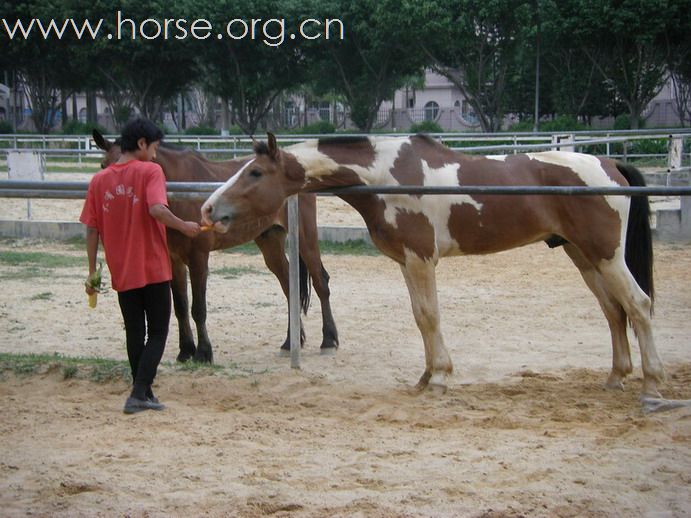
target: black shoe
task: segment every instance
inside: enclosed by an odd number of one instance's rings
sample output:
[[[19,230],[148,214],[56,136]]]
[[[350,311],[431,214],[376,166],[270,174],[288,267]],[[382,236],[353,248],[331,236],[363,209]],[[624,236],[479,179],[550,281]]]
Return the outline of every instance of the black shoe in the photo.
[[[166,407],[162,404],[149,400],[143,400],[130,396],[126,401],[124,408],[124,414],[131,414],[139,412],[146,410],[162,410]]]

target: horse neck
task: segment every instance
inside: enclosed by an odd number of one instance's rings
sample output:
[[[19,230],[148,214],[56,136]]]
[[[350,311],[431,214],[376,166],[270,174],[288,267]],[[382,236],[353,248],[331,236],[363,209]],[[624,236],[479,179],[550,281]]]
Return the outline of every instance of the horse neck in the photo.
[[[361,185],[371,185],[380,183],[376,168],[359,165],[357,155],[350,155],[345,147],[341,153],[326,154],[317,148],[319,144],[315,141],[302,143],[287,148],[298,163],[294,166],[304,174],[304,189],[309,190],[322,188]]]
[[[198,181],[225,181],[239,170],[250,157],[244,157],[220,162],[210,161],[198,153],[190,150],[179,150],[170,148],[158,147],[156,162],[161,166],[168,181],[181,181],[185,182]]]

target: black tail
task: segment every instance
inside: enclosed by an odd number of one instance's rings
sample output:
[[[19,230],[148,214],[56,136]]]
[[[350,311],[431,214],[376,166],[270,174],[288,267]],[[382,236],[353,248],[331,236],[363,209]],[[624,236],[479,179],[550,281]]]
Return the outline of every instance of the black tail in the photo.
[[[310,306],[311,294],[311,276],[302,257],[300,255],[299,262],[300,290],[300,302],[302,311],[306,315]]]
[[[654,297],[652,235],[650,225],[650,213],[648,196],[633,196],[631,200],[625,249],[625,258],[627,266],[640,287],[653,301]],[[646,186],[645,181],[640,171],[631,165],[617,162],[617,167],[631,186]]]

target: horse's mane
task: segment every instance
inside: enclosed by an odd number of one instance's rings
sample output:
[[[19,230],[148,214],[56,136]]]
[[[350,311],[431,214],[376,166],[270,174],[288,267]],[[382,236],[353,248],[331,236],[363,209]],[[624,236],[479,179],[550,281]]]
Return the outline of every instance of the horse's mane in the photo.
[[[178,145],[170,143],[162,140],[159,147],[167,150],[174,151],[180,153],[187,153],[192,154],[205,159],[203,155],[196,150],[191,148]],[[121,137],[117,137],[114,142],[114,145],[121,146]]]
[[[263,141],[255,141],[253,147],[254,152],[258,155],[266,155],[266,156],[270,155],[269,147],[268,146],[267,142]]]

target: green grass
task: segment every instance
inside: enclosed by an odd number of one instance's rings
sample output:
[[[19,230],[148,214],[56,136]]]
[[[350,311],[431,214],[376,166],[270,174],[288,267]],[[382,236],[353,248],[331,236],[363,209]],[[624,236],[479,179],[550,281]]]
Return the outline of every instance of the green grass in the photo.
[[[131,373],[129,363],[125,361],[109,359],[80,357],[70,357],[58,354],[22,354],[0,353],[0,380],[4,379],[8,373],[18,377],[25,377],[50,373],[60,373],[63,379],[81,379],[101,383],[122,381],[127,384],[131,384]],[[190,361],[185,363],[162,362],[161,369],[183,373],[198,373],[204,375],[220,375],[231,379],[262,375],[270,372],[269,368],[257,371],[253,369],[244,368],[234,363],[224,366]]]
[[[63,166],[51,165],[46,167],[46,173],[80,173],[89,174],[98,172],[101,169],[99,165],[91,165],[81,164],[83,165],[69,166]]]
[[[84,266],[86,262],[84,257],[78,257],[40,252],[23,252],[17,251],[5,250],[0,252],[0,263],[12,266],[34,266],[44,268],[56,268]]]
[[[129,382],[131,376],[128,362],[108,359],[104,359],[62,356],[58,354],[18,354],[0,353],[0,374],[11,373],[17,376],[27,376],[56,371],[61,372],[64,379],[85,379],[101,383],[111,381],[124,381]]]
[[[265,270],[259,270],[252,267],[247,267],[242,266],[238,267],[224,267],[211,270],[214,275],[220,275],[227,279],[234,279],[249,274],[264,275],[268,275],[269,272]]]
[[[380,253],[373,245],[363,240],[352,240],[344,242],[320,241],[319,245],[321,253],[325,255],[329,254],[336,255],[372,256]],[[260,253],[258,247],[253,243],[247,243],[236,247],[224,250],[223,252],[230,253],[236,253],[248,255],[255,255]]]
[[[54,295],[50,292],[42,292],[31,297],[30,300],[34,301],[39,300],[51,300],[53,296]]]
[[[41,252],[25,252],[4,250],[0,252],[0,263],[18,268],[13,271],[5,272],[0,275],[0,279],[27,280],[38,278],[75,277],[74,275],[56,274],[54,270],[58,268],[85,267],[85,258]]]
[[[320,241],[320,250],[322,254],[341,255],[370,256],[379,255],[380,253],[373,245],[366,241],[362,240],[351,240],[344,242]]]

